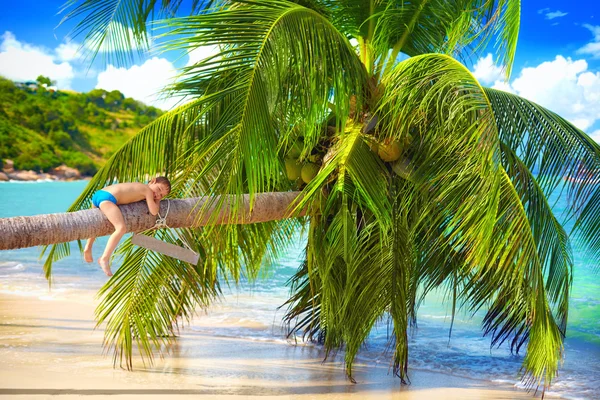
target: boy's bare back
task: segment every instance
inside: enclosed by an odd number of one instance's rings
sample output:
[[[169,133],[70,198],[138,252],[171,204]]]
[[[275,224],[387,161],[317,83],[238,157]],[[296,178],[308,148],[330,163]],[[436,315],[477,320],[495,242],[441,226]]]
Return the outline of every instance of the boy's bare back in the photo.
[[[112,194],[117,200],[118,204],[127,204],[143,200],[146,200],[148,195],[153,196],[151,189],[145,184],[134,182],[129,183],[121,183],[105,187],[103,190],[108,192]]]

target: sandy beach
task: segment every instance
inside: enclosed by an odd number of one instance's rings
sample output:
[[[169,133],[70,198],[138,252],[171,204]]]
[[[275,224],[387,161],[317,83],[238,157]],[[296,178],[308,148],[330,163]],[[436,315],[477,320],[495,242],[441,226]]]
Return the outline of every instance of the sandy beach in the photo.
[[[65,299],[42,300],[36,297],[0,294],[0,398],[17,399],[78,398],[90,396],[109,399],[190,398],[240,399],[245,398],[276,399],[337,399],[341,398],[376,399],[531,399],[533,394],[510,387],[487,382],[416,370],[410,370],[411,385],[403,386],[389,374],[387,365],[356,365],[356,385],[345,378],[343,363],[338,360],[322,362],[323,353],[318,346],[296,345],[282,341],[267,341],[214,336],[184,329],[170,355],[155,361],[154,365],[144,367],[140,362],[134,372],[113,368],[111,354],[103,355],[102,343],[103,329],[94,329],[93,313],[95,301],[93,292],[82,291],[76,295]]]

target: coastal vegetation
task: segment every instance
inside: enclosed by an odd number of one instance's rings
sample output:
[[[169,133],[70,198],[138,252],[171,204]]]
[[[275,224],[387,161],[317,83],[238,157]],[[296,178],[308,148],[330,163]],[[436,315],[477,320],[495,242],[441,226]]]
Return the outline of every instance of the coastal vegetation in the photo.
[[[600,177],[600,148],[594,141],[559,116],[523,98],[481,86],[460,60],[473,59],[493,41],[508,78],[513,62],[520,23],[520,1],[441,0],[397,1],[312,0],[196,1],[189,17],[170,17],[160,23],[163,49],[185,53],[203,46],[217,46],[219,53],[183,69],[178,81],[166,90],[190,100],[144,127],[101,168],[69,211],[88,209],[93,192],[114,181],[142,181],[149,175],[168,174],[172,181],[172,197],[212,196],[200,210],[214,209],[209,226],[145,232],[171,243],[191,246],[202,258],[196,267],[124,242],[120,248],[122,265],[102,289],[96,319],[106,327],[105,345],[114,351],[114,361],[131,367],[135,347],[147,361],[175,338],[178,325],[219,296],[221,284],[256,278],[267,261],[281,253],[303,225],[308,237],[304,259],[292,281],[285,319],[292,333],[322,343],[329,354],[343,348],[348,376],[352,379],[355,356],[378,320],[389,320],[393,371],[404,382],[408,378],[409,326],[416,324],[418,306],[435,289],[448,297],[452,316],[460,309],[469,314],[484,311],[483,330],[494,346],[505,345],[515,352],[523,351],[523,379],[529,387],[549,386],[558,371],[566,331],[573,262],[570,240],[576,236],[596,258],[600,253],[600,194],[598,186],[589,184]],[[152,15],[174,16],[180,1],[149,2],[104,0],[72,1],[67,20],[81,18],[75,30],[95,49],[109,44],[117,62],[125,63],[148,42],[147,25]],[[228,224],[242,217],[247,193],[251,208],[259,193],[302,190],[291,211],[310,209],[309,216],[247,225]],[[573,231],[566,232],[546,199],[557,189],[569,195]],[[52,261],[68,255],[68,245],[49,247],[45,269],[50,275]],[[228,220],[219,219],[216,213],[226,204],[234,215]]]
[[[39,76],[36,82],[16,83],[0,77],[0,160],[9,159],[14,160],[14,168],[20,170],[48,171],[62,164],[78,169],[84,175],[92,176],[106,160],[139,130],[163,113],[160,110],[124,96],[121,92],[95,89],[87,93],[80,93],[52,89],[50,77]]]

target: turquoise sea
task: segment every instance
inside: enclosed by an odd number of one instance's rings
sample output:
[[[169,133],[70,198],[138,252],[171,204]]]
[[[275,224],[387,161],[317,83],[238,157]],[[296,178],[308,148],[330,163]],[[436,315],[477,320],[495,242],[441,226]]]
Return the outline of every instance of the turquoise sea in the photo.
[[[482,336],[480,327],[481,315],[472,316],[462,313],[457,315],[451,338],[447,338],[450,322],[450,305],[443,303],[441,296],[430,296],[420,309],[417,328],[410,331],[410,367],[478,379],[519,384],[518,374],[522,360],[522,355],[512,355],[507,347],[490,348],[490,339]],[[299,233],[298,239],[271,268],[267,277],[253,284],[243,282],[237,287],[227,288],[223,299],[205,315],[200,315],[188,329],[224,336],[244,337],[254,340],[286,340],[281,321],[284,311],[277,308],[287,299],[288,289],[284,284],[297,269],[305,240]],[[600,399],[600,260],[589,259],[574,242],[575,271],[563,368],[549,392],[565,398],[576,399]],[[49,301],[58,298],[76,298],[77,290],[98,290],[107,279],[96,264],[86,264],[74,247],[72,256],[56,264],[54,270],[54,285],[51,292],[43,276],[39,247],[9,251],[0,251],[0,293],[36,297]],[[86,185],[85,181],[71,182],[0,182],[0,218],[60,212],[64,212]],[[386,354],[388,327],[384,320],[372,333],[368,344],[359,356],[362,362],[387,365],[391,355]],[[566,199],[553,198],[554,210],[558,215],[566,206]],[[96,242],[94,256],[99,255],[105,243],[105,238]],[[103,351],[98,344],[98,356]]]

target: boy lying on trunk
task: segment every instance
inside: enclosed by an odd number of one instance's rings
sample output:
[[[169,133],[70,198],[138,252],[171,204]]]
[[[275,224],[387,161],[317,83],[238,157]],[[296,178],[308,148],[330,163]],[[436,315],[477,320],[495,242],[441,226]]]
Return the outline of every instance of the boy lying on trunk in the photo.
[[[152,215],[157,215],[159,211],[160,200],[170,193],[171,187],[170,181],[165,177],[161,176],[153,179],[148,184],[136,183],[121,183],[105,187],[104,189],[98,191],[93,195],[92,200],[93,208],[99,208],[114,226],[115,230],[109,238],[103,254],[97,261],[107,276],[113,276],[110,267],[110,258],[117,245],[122,237],[126,232],[126,228],[124,219],[118,205],[127,204],[146,199],[149,210]],[[84,260],[89,263],[93,262],[92,249],[95,238],[94,236],[87,241],[84,251]]]

